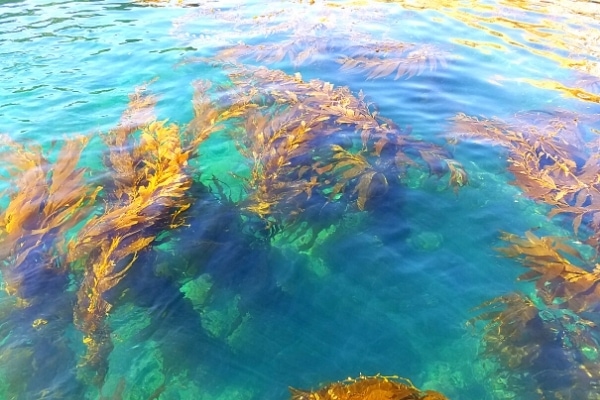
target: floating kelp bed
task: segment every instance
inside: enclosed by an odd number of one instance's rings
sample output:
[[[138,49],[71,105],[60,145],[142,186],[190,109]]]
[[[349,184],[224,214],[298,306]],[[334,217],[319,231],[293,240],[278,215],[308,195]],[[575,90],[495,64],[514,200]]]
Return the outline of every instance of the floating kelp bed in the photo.
[[[597,104],[599,49],[571,27],[579,16],[597,35],[596,15],[573,6],[456,4],[445,2],[298,2],[289,10],[269,5],[258,14],[240,4],[218,7],[218,3],[138,1],[129,10],[178,10],[169,37],[185,49],[185,57],[171,59],[169,67],[188,79],[171,104],[160,104],[169,87],[164,78],[139,80],[119,121],[99,133],[67,135],[51,144],[9,132],[0,136],[3,190],[0,206],[0,270],[5,296],[0,299],[0,394],[9,399],[52,398],[148,399],[173,398],[264,400],[288,397],[294,400],[354,399],[440,400],[468,395],[492,399],[600,399],[600,335],[597,315],[600,302],[600,114],[555,106],[496,117],[473,113],[460,101],[434,114],[435,124],[418,121],[420,110],[430,106],[409,88],[413,80],[423,78],[444,102],[448,70],[456,72],[462,57],[437,43],[398,40],[380,27],[399,16],[433,15],[432,20],[454,21],[499,39],[494,43],[460,38],[448,41],[487,54],[510,46],[576,74],[564,80],[495,76],[484,78],[493,87],[509,82]],[[475,227],[512,208],[488,211],[465,225],[453,210],[472,211],[476,191],[487,189],[487,181],[498,187],[484,203],[510,201],[508,183],[528,210],[504,225]],[[380,108],[378,96],[389,83],[407,86],[404,99]],[[468,146],[476,147],[500,168],[491,173],[468,156]],[[483,268],[475,254],[493,251],[493,241],[504,265]],[[199,20],[220,26],[201,35],[193,32]],[[531,33],[536,40],[514,41],[515,31]],[[480,248],[447,248],[448,244],[462,240]],[[181,104],[192,104],[180,114],[163,113]],[[505,280],[492,287],[495,267]],[[550,21],[540,17],[559,10],[562,16]],[[341,380],[350,367],[357,378]],[[415,129],[402,119],[413,113]],[[474,240],[481,233],[500,239]],[[453,335],[442,347],[432,344]],[[489,290],[468,285],[490,283]],[[364,19],[377,24],[366,30]],[[398,373],[408,378],[380,374]]]
[[[48,295],[55,301],[73,296],[67,288],[70,281],[77,286],[73,316],[60,318],[62,324],[71,321],[83,335],[86,352],[77,365],[78,380],[102,391],[109,365],[108,358],[113,347],[110,324],[105,323],[113,308],[127,304],[128,287],[120,282],[135,280],[129,273],[145,267],[144,279],[161,281],[166,272],[171,285],[183,286],[207,273],[213,282],[244,293],[244,289],[230,281],[243,278],[211,262],[237,242],[233,261],[254,254],[260,263],[260,252],[266,252],[269,241],[278,233],[303,230],[302,224],[314,224],[307,216],[318,219],[302,247],[309,247],[322,231],[340,223],[343,214],[364,211],[401,185],[406,168],[423,168],[440,177],[447,174],[451,185],[458,188],[468,182],[464,169],[441,147],[414,139],[390,121],[373,113],[361,94],[356,98],[347,88],[316,80],[305,82],[298,74],[291,76],[276,70],[235,65],[226,67],[232,86],[209,93],[212,85],[204,81],[194,83],[194,119],[184,128],[155,119],[153,110],[156,100],[143,86],[130,96],[130,103],[118,126],[101,136],[107,149],[102,160],[110,175],[98,179],[102,186],[86,186],[82,178],[87,171],[76,168],[87,139],[82,138],[67,140],[54,163],[48,162],[39,147],[20,145],[5,136],[5,160],[10,162],[14,185],[8,194],[10,201],[2,215],[4,271],[8,291],[20,305],[8,318],[30,318],[31,329],[41,332],[51,329],[54,311],[46,311]],[[228,134],[249,164],[250,176],[241,178],[246,194],[235,202],[215,175],[203,184],[200,171],[190,169],[191,158],[202,156],[198,146],[211,135]],[[165,247],[167,253],[177,254],[177,231],[194,236],[194,251],[202,261],[160,271],[152,261],[158,248]],[[199,226],[193,224],[204,220],[203,211],[217,216],[215,224]],[[238,237],[228,235],[228,220],[240,226]],[[55,338],[53,348],[60,354],[68,347]],[[10,388],[16,392],[30,392],[29,382],[21,382],[25,386]],[[193,296],[188,306],[202,312],[202,304],[194,304]],[[27,357],[35,358],[37,343]],[[342,211],[325,214],[328,207]],[[259,274],[259,264],[249,274]],[[68,234],[77,225],[77,234]],[[144,267],[135,267],[140,259]]]

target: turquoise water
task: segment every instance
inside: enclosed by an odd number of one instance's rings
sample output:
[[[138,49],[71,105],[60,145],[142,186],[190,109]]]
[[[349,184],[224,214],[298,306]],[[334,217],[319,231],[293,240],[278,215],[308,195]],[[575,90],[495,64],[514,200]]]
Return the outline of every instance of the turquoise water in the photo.
[[[1,249],[4,292],[0,296],[0,399],[287,399],[290,387],[310,389],[351,376],[385,374],[409,378],[418,388],[438,390],[451,399],[545,399],[535,389],[541,385],[540,368],[516,372],[483,353],[483,327],[467,325],[481,303],[514,292],[535,293],[534,284],[516,280],[523,271],[519,261],[500,256],[500,231],[521,235],[530,230],[579,242],[587,227],[576,237],[568,216],[548,217],[550,206],[527,197],[507,170],[508,152],[492,143],[452,139],[455,128],[451,119],[459,113],[520,123],[519,115],[558,115],[560,109],[579,116],[578,130],[590,143],[597,137],[600,90],[599,4],[591,2],[456,2],[253,2],[88,2],[0,1],[0,132],[30,149],[39,144],[51,162],[56,162],[61,145],[79,133],[90,137],[79,164],[86,169],[82,179],[91,187],[104,186],[91,206],[90,215],[101,215],[112,203],[102,136],[116,127],[135,88],[148,83],[148,91],[157,97],[156,118],[183,126],[193,120],[193,81],[209,79],[215,105],[229,80],[225,51],[243,43],[253,47],[238,54],[237,63],[301,74],[303,81],[318,80],[365,94],[373,109],[421,142],[439,146],[464,166],[469,182],[454,189],[447,173],[436,176],[424,165],[388,175],[388,191],[359,208],[356,192],[302,208],[298,225],[276,219],[271,233],[259,216],[243,208],[253,189],[243,185],[253,166],[239,152],[235,134],[224,129],[201,144],[198,157],[190,162],[192,203],[183,226],[166,230],[139,255],[123,279],[102,296],[111,306],[101,325],[113,348],[103,354],[106,370],[99,383],[85,374],[86,336],[76,310],[88,264],[66,261],[61,241],[42,243],[44,250],[18,282],[25,290],[13,293],[10,278],[19,248]],[[389,43],[411,43],[415,49],[431,49],[440,62],[415,63],[406,74],[369,77],[369,71],[339,69],[342,58],[387,53]],[[3,219],[19,175],[11,168],[7,141],[0,164]],[[360,151],[360,133],[346,129],[332,139],[335,144],[350,140],[349,150]],[[76,244],[86,219],[68,230],[67,239]],[[507,388],[506,377],[519,373],[523,386]],[[586,399],[596,398],[594,385],[585,386]],[[50,264],[42,257],[50,252],[56,256]],[[600,335],[592,329],[592,348]],[[301,60],[302,50],[314,51]],[[7,242],[4,222],[1,239]]]

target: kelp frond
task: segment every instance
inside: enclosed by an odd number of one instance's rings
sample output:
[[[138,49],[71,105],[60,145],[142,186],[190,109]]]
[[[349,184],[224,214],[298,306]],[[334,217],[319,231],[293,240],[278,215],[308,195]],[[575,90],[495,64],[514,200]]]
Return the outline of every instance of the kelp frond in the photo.
[[[79,232],[78,236],[69,243],[67,260],[85,269],[83,282],[79,289],[75,317],[76,326],[84,333],[84,341],[88,350],[81,366],[85,379],[101,386],[107,370],[107,356],[112,348],[109,330],[104,320],[113,305],[106,296],[128,273],[140,253],[151,246],[159,234],[184,224],[183,212],[190,207],[193,200],[188,192],[193,182],[187,167],[189,159],[197,153],[197,147],[214,129],[215,119],[200,99],[199,93],[195,104],[196,118],[183,134],[175,124],[168,124],[164,121],[150,121],[145,117],[143,126],[135,125],[115,129],[104,137],[110,151],[105,159],[114,181],[114,192],[103,213],[90,218]],[[133,128],[140,128],[139,138],[134,134]],[[135,114],[135,110],[127,109],[126,115]],[[140,98],[143,105],[152,104]],[[200,84],[196,90],[203,90]]]
[[[233,62],[248,60],[270,64],[278,63],[287,60],[295,67],[308,64],[315,61],[319,56],[327,53],[329,38],[327,36],[319,37],[310,35],[308,36],[301,36],[296,34],[289,39],[280,42],[259,44],[255,45],[239,44],[227,47],[216,54],[216,58]]]
[[[131,151],[131,135],[155,119],[154,109],[157,101],[157,97],[148,92],[148,86],[150,82],[136,88],[134,92],[129,95],[129,102],[127,108],[123,113],[117,127],[102,135],[104,142],[111,149],[104,158],[104,163],[111,171],[111,176],[113,181],[114,189],[109,192],[118,199],[123,197],[128,189],[135,186],[135,182],[140,180],[135,171],[136,163],[140,161]]]
[[[391,54],[384,57],[373,54],[366,56],[360,56],[344,57],[338,60],[341,65],[341,71],[365,73],[368,79],[373,79],[382,78],[394,74],[394,81],[402,77],[410,78],[416,75],[420,75],[427,69],[434,71],[438,66],[447,67],[447,56],[445,52],[437,49],[431,45],[424,45],[419,47],[403,45],[399,47],[400,53]],[[410,51],[403,53],[407,47],[413,47]]]
[[[349,378],[343,381],[332,383],[316,391],[308,391],[290,388],[291,396],[291,400],[351,400],[355,399],[370,400],[407,400],[411,399],[418,400],[448,400],[445,396],[438,392],[430,390],[422,391],[415,387],[409,380],[393,376],[384,376],[380,375],[372,376],[361,376],[357,378]]]
[[[598,249],[600,245],[600,156],[596,149],[586,144],[581,135],[581,125],[587,121],[579,115],[563,110],[556,110],[551,112],[525,113],[517,115],[514,122],[506,123],[497,119],[480,119],[460,114],[454,117],[454,131],[458,136],[490,142],[507,148],[509,152],[508,160],[509,164],[508,170],[515,176],[514,184],[520,187],[527,196],[537,201],[545,202],[553,207],[549,215],[568,214],[573,215],[573,227],[576,235],[583,221],[593,230],[587,242]],[[588,121],[598,120],[598,116],[586,116]]]
[[[600,298],[600,268],[587,260],[572,246],[563,238],[553,237],[539,237],[528,231],[523,238],[507,233],[503,234],[502,239],[508,243],[508,246],[497,249],[505,256],[518,259],[529,271],[520,276],[519,280],[531,280],[535,281],[538,296],[548,305],[554,304],[578,313],[592,311],[596,311]]]
[[[359,210],[365,209],[368,199],[387,192],[388,176],[401,174],[406,168],[427,166],[432,174],[441,176],[449,172],[451,184],[458,187],[467,183],[468,179],[461,165],[452,159],[447,151],[435,145],[413,139],[390,120],[382,117],[373,111],[362,92],[356,96],[346,87],[336,87],[330,83],[317,80],[304,81],[299,74],[289,75],[281,71],[228,64],[232,86],[227,88],[225,94],[230,101],[234,138],[242,155],[250,161],[251,175],[246,181],[248,192],[246,208],[263,218],[298,215],[316,192],[319,198],[335,201],[341,198],[355,201]]]
[[[32,146],[28,148],[15,142],[4,134],[1,138],[3,145],[2,159],[12,177],[13,183],[9,190],[9,204],[0,216],[0,257],[3,261],[3,273],[9,293],[23,296],[27,291],[23,281],[27,277],[34,280],[41,270],[47,269],[59,272],[58,268],[65,268],[62,257],[64,249],[63,242],[68,231],[86,217],[94,201],[99,189],[90,189],[83,181],[84,169],[77,168],[81,153],[87,141],[83,136],[65,140],[56,162],[50,163],[43,156],[39,147]]]
[[[553,307],[539,307],[531,299],[520,293],[513,293],[483,303],[478,309],[484,312],[469,321],[470,325],[480,321],[485,322],[482,342],[483,348],[481,354],[484,358],[497,361],[500,365],[489,374],[495,391],[499,389],[516,393],[538,393],[540,398],[557,400],[566,399],[597,399],[592,394],[597,392],[597,385],[600,378],[600,370],[596,358],[600,347],[594,331],[596,326],[591,322]]]

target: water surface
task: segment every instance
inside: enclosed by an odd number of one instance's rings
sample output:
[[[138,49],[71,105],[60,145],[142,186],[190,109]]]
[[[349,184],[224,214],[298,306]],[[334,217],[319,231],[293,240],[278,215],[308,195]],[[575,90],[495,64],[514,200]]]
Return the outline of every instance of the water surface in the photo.
[[[562,392],[595,400],[595,386],[576,372],[597,366],[598,336],[593,316],[562,306],[575,323],[563,333],[571,342],[553,338],[558,366],[535,355],[517,367],[486,348],[486,319],[468,325],[482,302],[519,292],[541,304],[534,282],[516,280],[524,271],[518,259],[504,257],[495,249],[506,245],[499,233],[563,236],[594,263],[594,248],[581,243],[594,234],[594,200],[577,204],[590,210],[577,231],[569,214],[547,217],[554,204],[541,201],[518,185],[508,167],[515,158],[502,144],[465,137],[453,120],[459,115],[501,120],[520,133],[554,120],[576,129],[577,137],[565,128],[560,135],[570,144],[582,137],[593,153],[598,139],[600,86],[600,5],[593,2],[480,1],[290,2],[86,2],[5,1],[0,3],[0,114],[5,145],[1,165],[1,223],[3,292],[0,296],[0,397],[8,399],[66,398],[187,399],[286,399],[289,386],[307,389],[358,375],[398,375],[410,379],[418,388],[437,390],[452,399],[542,399]],[[261,182],[278,182],[273,176],[252,180],[258,162],[274,159],[268,143],[259,156],[251,157],[259,142],[239,120],[228,121],[199,145],[197,155],[184,167],[192,182],[185,190],[187,206],[143,209],[135,223],[145,227],[130,236],[115,228],[99,236],[97,247],[84,243],[86,223],[128,203],[134,195],[120,196],[105,137],[113,135],[133,93],[143,84],[156,100],[153,119],[179,125],[181,136],[194,117],[194,83],[209,80],[208,104],[223,111],[232,105],[231,94],[248,95],[230,74],[242,71],[250,82],[255,68],[285,73],[289,80],[347,87],[348,98],[364,97],[371,115],[409,141],[404,149],[412,164],[365,144],[364,125],[330,121],[340,129],[312,143],[304,161],[299,156],[288,161],[315,171],[327,165],[331,148],[359,155],[371,163],[355,176],[343,178],[344,166],[316,174],[314,192],[286,193],[265,213],[256,212]],[[39,179],[56,177],[63,146],[79,134],[88,138],[77,166],[85,168],[81,180],[90,192],[100,187],[75,225],[53,231],[46,220],[10,227],[10,205],[26,187],[39,185],[10,154],[43,153],[47,161]],[[141,247],[105,263],[122,274],[104,290],[98,289],[100,252],[106,244],[121,236],[151,238]],[[290,110],[268,100],[276,91],[297,90],[261,82],[260,110],[272,120]],[[454,181],[445,159],[462,166],[469,179]],[[24,202],[42,210],[51,202],[33,195]],[[93,311],[96,289],[105,312]],[[551,305],[544,321],[559,319]],[[156,224],[143,225],[150,214],[159,216]],[[432,153],[441,170],[425,161]],[[36,250],[19,258],[27,245]],[[289,189],[295,182],[287,176],[283,181]],[[320,111],[337,106],[330,101]],[[363,175],[368,189],[359,187]],[[139,144],[140,131],[131,134]]]

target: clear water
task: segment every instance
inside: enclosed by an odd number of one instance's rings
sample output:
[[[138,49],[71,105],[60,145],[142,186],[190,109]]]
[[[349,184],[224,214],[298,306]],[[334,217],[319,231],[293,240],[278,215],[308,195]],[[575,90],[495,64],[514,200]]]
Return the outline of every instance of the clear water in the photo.
[[[583,115],[599,114],[600,5],[594,2],[414,1],[361,2],[253,1],[165,3],[77,1],[35,1],[0,1],[0,130],[19,143],[38,143],[50,153],[71,134],[93,134],[82,161],[91,186],[102,173],[103,144],[97,136],[115,127],[135,87],[158,77],[149,87],[158,96],[157,117],[183,125],[192,119],[192,81],[204,78],[221,84],[225,79],[219,67],[192,61],[196,57],[214,57],[218,51],[236,44],[284,43],[292,33],[319,23],[326,25],[317,41],[329,40],[329,50],[298,66],[288,58],[273,63],[248,57],[243,61],[349,87],[355,94],[362,90],[384,116],[411,130],[414,137],[446,147],[468,172],[470,184],[454,193],[445,179],[417,172],[378,209],[344,214],[308,248],[300,247],[294,236],[279,234],[266,243],[256,244],[242,226],[208,212],[194,215],[187,229],[175,231],[176,254],[159,245],[151,256],[141,257],[119,288],[107,320],[114,348],[108,356],[108,372],[102,385],[92,385],[78,377],[78,363],[85,351],[82,333],[73,325],[72,314],[81,273],[73,272],[68,292],[49,299],[41,309],[22,306],[9,293],[0,294],[0,399],[72,398],[179,399],[289,399],[288,386],[310,389],[351,376],[381,374],[406,376],[419,388],[439,390],[452,399],[542,399],[529,388],[517,393],[503,392],[480,353],[482,332],[466,327],[475,307],[489,299],[518,290],[532,291],[532,284],[515,281],[522,270],[517,261],[498,257],[499,231],[520,234],[535,227],[554,235],[573,235],[569,220],[547,218],[548,206],[528,200],[511,182],[504,150],[484,144],[446,142],[456,113],[509,120],[518,112],[564,109]],[[371,34],[373,49],[381,39],[437,46],[446,52],[446,64],[411,77],[367,79],[366,74],[340,72],[338,60],[354,34]],[[231,141],[210,139],[202,145],[198,166],[204,177],[216,176],[230,186],[233,197],[244,188],[229,172],[248,172]],[[198,242],[208,227],[227,234],[219,252],[208,258],[198,253]],[[183,264],[203,260],[193,276],[184,275]],[[13,185],[1,160],[2,189]],[[591,123],[580,128],[592,137],[600,125]],[[286,28],[269,36],[266,29],[280,26]],[[576,89],[585,91],[584,99],[574,96]],[[31,324],[39,318],[46,322],[42,327]]]

